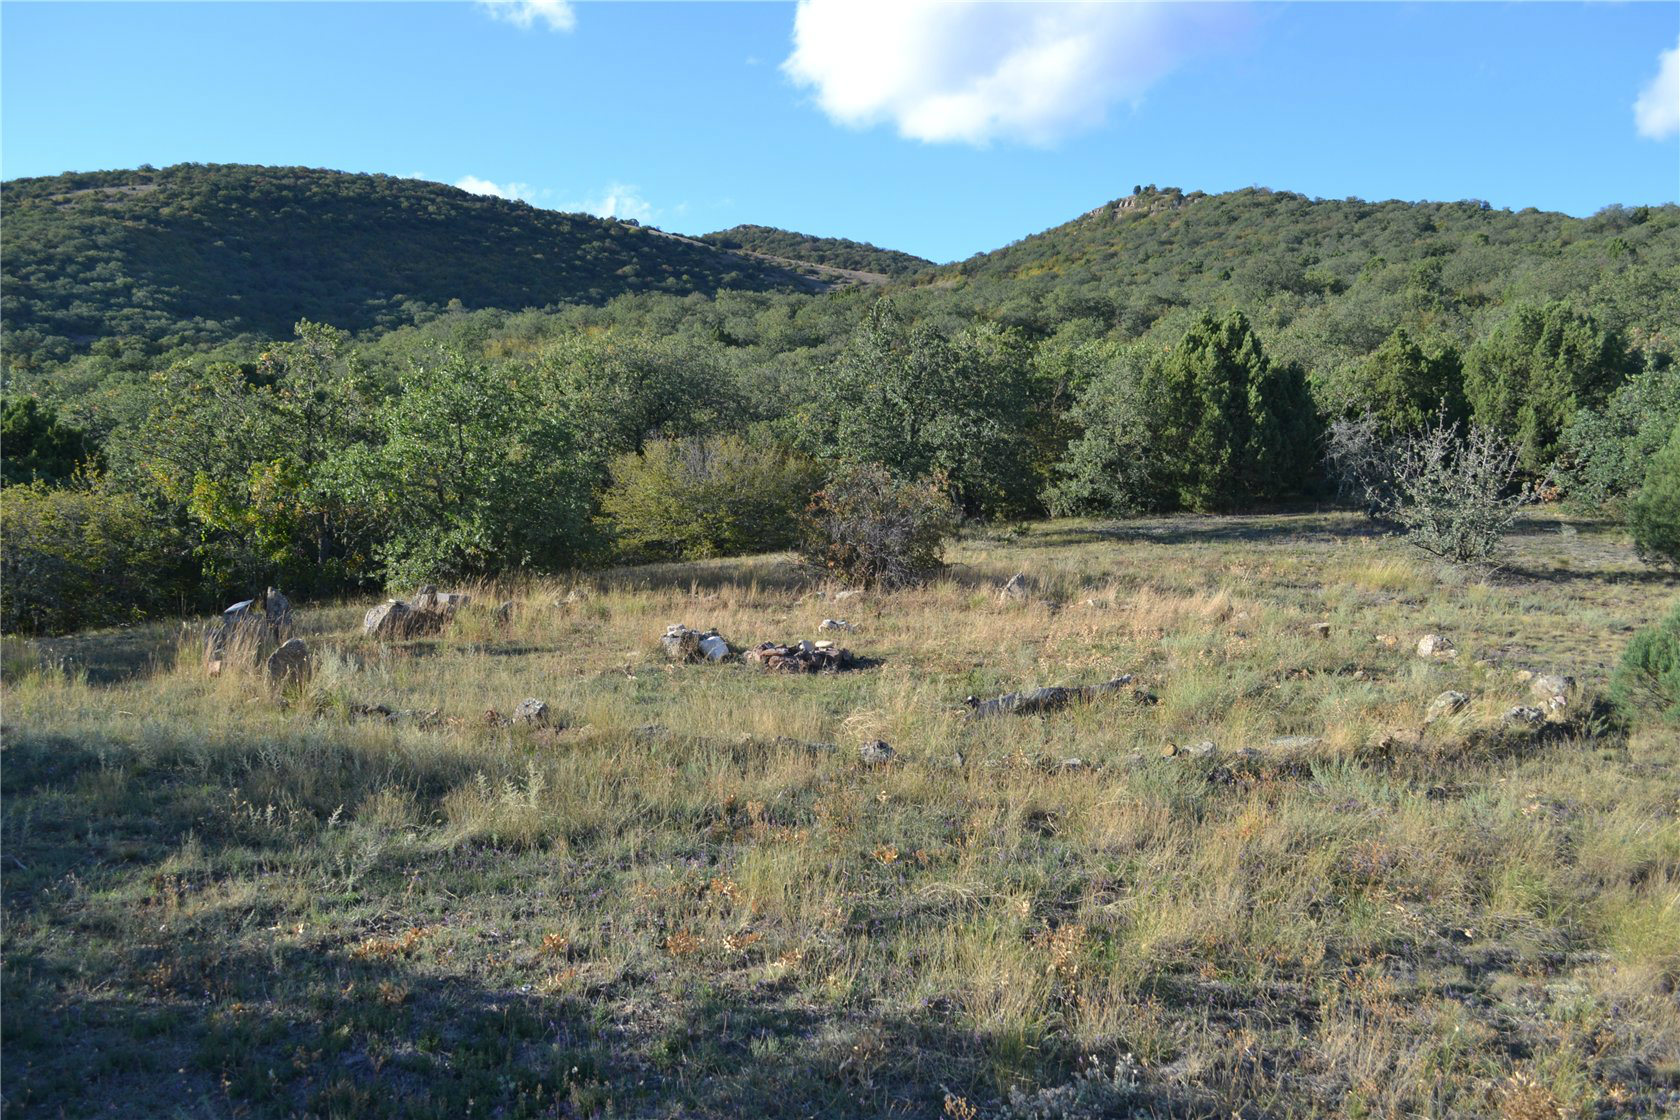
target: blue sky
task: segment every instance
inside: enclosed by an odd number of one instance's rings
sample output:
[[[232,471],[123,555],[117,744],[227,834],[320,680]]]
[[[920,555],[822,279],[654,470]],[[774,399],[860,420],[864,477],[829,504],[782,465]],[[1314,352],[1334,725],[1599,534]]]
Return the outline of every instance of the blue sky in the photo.
[[[940,5],[811,0],[805,4],[471,3],[5,3],[0,8],[0,175],[12,177],[185,161],[295,164],[408,175],[521,195],[538,205],[616,213],[687,233],[752,222],[869,241],[941,260],[960,259],[1069,219],[1143,182],[1217,192],[1256,184],[1326,197],[1480,199],[1586,215],[1607,204],[1674,202],[1680,190],[1679,4]]]

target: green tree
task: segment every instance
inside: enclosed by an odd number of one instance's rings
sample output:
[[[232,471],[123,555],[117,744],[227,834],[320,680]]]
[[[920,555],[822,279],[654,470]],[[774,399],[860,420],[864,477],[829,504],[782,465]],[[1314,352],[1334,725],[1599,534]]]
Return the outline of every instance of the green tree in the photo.
[[[1629,524],[1638,553],[1647,563],[1680,566],[1680,423],[1676,423],[1666,444],[1652,459],[1640,490],[1629,505]]]
[[[820,456],[851,463],[880,463],[900,477],[946,476],[963,511],[974,516],[1024,511],[1034,501],[1036,486],[1029,468],[1031,449],[1026,437],[1029,352],[1016,333],[983,324],[953,337],[930,325],[907,326],[890,301],[877,301],[836,362],[819,377],[807,437]]]
[[[666,338],[657,340],[626,332],[573,332],[545,347],[538,361],[538,372],[582,430],[591,431],[603,468],[608,457],[627,452],[640,452],[649,440],[706,434],[739,421],[740,399],[715,346]]]
[[[1579,409],[1599,405],[1624,375],[1627,357],[1620,341],[1590,314],[1578,313],[1561,301],[1541,307],[1524,305],[1467,351],[1463,383],[1474,420],[1516,440],[1522,467],[1538,473],[1551,465],[1558,448],[1559,439]]]
[[[1570,502],[1589,508],[1609,506],[1617,509],[1640,487],[1653,457],[1661,450],[1670,433],[1680,422],[1680,369],[1668,364],[1652,365],[1617,388],[1601,409],[1580,409],[1560,439],[1558,475]]]
[[[113,469],[180,512],[198,538],[197,550],[205,580],[221,588],[249,588],[269,582],[304,591],[328,591],[355,584],[370,575],[368,527],[345,505],[327,469],[335,455],[368,439],[371,392],[346,334],[308,321],[298,323],[293,341],[271,345],[252,364],[177,362],[151,379],[152,404],[144,422],[112,435]]]
[[[416,359],[400,380],[398,394],[377,411],[378,442],[344,450],[334,468],[340,491],[379,526],[377,552],[389,585],[485,576],[527,568],[551,569],[575,562],[589,545],[590,477],[580,453],[577,432],[556,401],[542,399],[517,367],[494,364],[441,348]]]
[[[1246,317],[1237,311],[1220,322],[1204,311],[1168,355],[1145,366],[1141,394],[1152,415],[1153,454],[1163,462],[1162,480],[1179,505],[1195,510],[1231,509],[1251,500],[1279,497],[1301,486],[1316,454],[1317,418],[1302,375],[1294,366],[1277,367],[1268,361]]]
[[[77,468],[89,459],[90,453],[85,433],[61,420],[55,408],[31,396],[17,396],[6,402],[0,418],[0,477],[6,485],[41,481],[53,486],[68,481]]]
[[[1055,469],[1058,478],[1046,493],[1046,503],[1055,514],[1110,513],[1136,514],[1170,506],[1176,500],[1168,477],[1170,464],[1160,451],[1149,403],[1144,392],[1144,371],[1158,352],[1141,343],[1111,351],[1080,393],[1070,413],[1070,424],[1082,434],[1071,441]]]
[[[1376,417],[1381,435],[1388,438],[1421,429],[1435,419],[1443,403],[1450,419],[1462,419],[1464,408],[1459,357],[1454,347],[1439,344],[1430,352],[1418,344],[1404,327],[1398,328],[1364,360],[1356,364],[1341,388],[1348,416],[1368,410]]]

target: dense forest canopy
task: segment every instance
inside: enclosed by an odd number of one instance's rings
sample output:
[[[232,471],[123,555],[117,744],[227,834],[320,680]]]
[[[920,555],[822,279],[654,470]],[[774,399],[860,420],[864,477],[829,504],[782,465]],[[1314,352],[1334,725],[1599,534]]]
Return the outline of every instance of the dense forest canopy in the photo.
[[[626,223],[551,212],[419,181],[298,169],[188,165],[164,170],[75,174],[3,184],[7,624],[59,629],[195,603],[278,579],[299,593],[785,544],[804,501],[832,472],[882,467],[905,479],[935,479],[966,518],[1232,508],[1330,491],[1319,466],[1329,426],[1356,418],[1389,440],[1438,418],[1487,425],[1518,444],[1526,477],[1597,507],[1628,503],[1680,415],[1680,206],[1609,208],[1589,218],[1461,203],[1327,201],[1255,188],[1216,196],[1146,187],[1013,245],[945,267],[865,245],[748,226],[693,240]],[[891,274],[867,286],[813,282],[824,268]],[[150,580],[112,579],[128,555],[146,557]]]

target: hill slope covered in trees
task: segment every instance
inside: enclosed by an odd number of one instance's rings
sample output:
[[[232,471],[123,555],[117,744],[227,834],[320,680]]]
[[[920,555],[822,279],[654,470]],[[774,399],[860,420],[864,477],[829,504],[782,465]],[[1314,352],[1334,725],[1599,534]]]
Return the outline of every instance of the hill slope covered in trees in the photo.
[[[1293,192],[1249,189],[1216,195],[1150,187],[1104,204],[1073,220],[921,277],[926,303],[1046,333],[1071,320],[1085,320],[1122,337],[1139,337],[1176,311],[1223,307],[1243,310],[1261,325],[1307,331],[1343,351],[1368,353],[1397,326],[1465,339],[1515,303],[1566,300],[1637,343],[1680,324],[1680,206],[1609,207],[1586,219],[1536,210],[1498,210],[1478,201],[1422,202],[1311,199]]]
[[[809,282],[761,261],[626,222],[552,211],[417,180],[299,168],[228,165],[181,165],[160,170],[75,173],[4,183],[4,318],[9,352],[49,359],[63,358],[103,337],[136,337],[155,342],[214,342],[241,335],[285,336],[300,317],[328,321],[352,330],[396,327],[452,300],[467,308],[520,308],[599,302],[633,291],[702,292],[809,288]]]
[[[771,227],[749,224],[702,235],[701,240],[732,250],[741,250],[846,270],[871,273],[892,277],[910,276],[934,268],[934,263],[918,256],[849,239],[817,237]]]

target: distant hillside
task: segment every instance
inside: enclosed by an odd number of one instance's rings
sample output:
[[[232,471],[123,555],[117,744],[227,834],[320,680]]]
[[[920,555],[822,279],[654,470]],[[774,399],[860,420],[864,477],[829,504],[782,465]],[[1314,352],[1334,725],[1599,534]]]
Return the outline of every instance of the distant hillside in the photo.
[[[729,229],[702,235],[702,240],[726,249],[743,250],[793,261],[827,266],[831,268],[890,277],[908,276],[933,268],[933,262],[910,254],[847,239],[816,237],[776,228],[756,225],[739,225]]]
[[[1680,321],[1680,206],[1610,207],[1587,219],[1531,209],[1514,212],[1471,201],[1449,203],[1310,199],[1294,192],[1250,189],[1215,195],[1149,188],[1108,203],[1065,223],[913,280],[928,305],[983,314],[1044,331],[1067,319],[1086,318],[1133,338],[1178,309],[1240,307],[1275,329],[1315,333],[1334,346],[1357,351],[1375,346],[1398,322],[1465,338],[1513,303],[1567,299],[1634,337],[1663,334],[1673,346]]]
[[[428,306],[525,308],[567,303],[600,303],[627,292],[711,293],[724,289],[811,289],[812,282],[753,258],[628,223],[550,211],[417,180],[319,170],[235,165],[182,165],[159,170],[92,172],[3,183],[3,316],[10,349],[59,358],[108,335],[209,342],[248,333],[284,338],[301,316],[356,330],[400,325]]]

